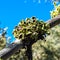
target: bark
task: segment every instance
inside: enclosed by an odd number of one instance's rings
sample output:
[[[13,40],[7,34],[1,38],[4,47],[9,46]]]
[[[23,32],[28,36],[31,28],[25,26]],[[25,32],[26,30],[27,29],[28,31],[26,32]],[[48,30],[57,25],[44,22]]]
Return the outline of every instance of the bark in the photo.
[[[1,59],[5,60],[15,53],[22,48],[23,48],[23,44],[21,43],[19,44],[11,44],[10,46],[6,47],[0,51],[0,58],[3,58]]]
[[[60,24],[60,15],[57,16],[51,19],[47,20],[46,24],[47,23],[51,24],[50,25],[50,29],[51,28],[59,24]]]
[[[15,53],[19,50],[23,48],[23,45],[21,41],[21,43],[17,42],[18,43],[20,44],[12,44],[8,47],[5,48],[0,51],[0,57],[4,59],[2,60],[5,60]],[[46,22],[46,23],[50,24],[50,28],[51,28],[59,24],[60,22],[60,15],[57,16],[57,17],[50,19]]]

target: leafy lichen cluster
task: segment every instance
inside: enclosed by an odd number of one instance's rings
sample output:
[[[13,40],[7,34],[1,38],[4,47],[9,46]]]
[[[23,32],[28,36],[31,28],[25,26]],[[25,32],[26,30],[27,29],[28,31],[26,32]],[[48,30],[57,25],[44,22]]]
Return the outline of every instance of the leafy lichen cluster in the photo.
[[[3,49],[6,45],[6,35],[5,37],[6,33],[4,30],[5,29],[0,28],[0,50]]]
[[[26,38],[27,37],[28,39],[28,37],[32,39],[36,39],[37,40],[36,38],[38,38],[38,35],[42,36],[46,34],[49,34],[48,28],[49,30],[49,25],[46,23],[37,19],[35,18],[37,17],[33,17],[31,18],[27,18],[26,21],[22,20],[23,21],[19,22],[18,26],[16,26],[13,32],[15,38],[19,39],[23,39],[22,40]]]
[[[54,11],[53,9],[50,13],[52,19],[53,18],[60,14],[60,4],[57,5],[55,1],[54,3]]]
[[[0,50],[3,49],[6,45],[6,38],[4,37],[0,37]]]

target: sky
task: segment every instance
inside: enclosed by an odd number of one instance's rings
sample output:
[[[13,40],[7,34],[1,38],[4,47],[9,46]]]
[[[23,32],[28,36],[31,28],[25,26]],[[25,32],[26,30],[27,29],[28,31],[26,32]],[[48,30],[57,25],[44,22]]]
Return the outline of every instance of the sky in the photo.
[[[12,32],[14,28],[18,23],[19,22],[23,19],[27,18],[27,17],[31,18],[29,17],[36,16],[38,18],[43,20],[44,21],[48,21],[46,20],[50,19],[50,12],[53,8],[53,5],[52,0],[0,0],[0,27],[5,28],[3,27],[8,27],[8,32],[7,30],[8,36],[11,36],[11,40],[12,42],[14,38]]]

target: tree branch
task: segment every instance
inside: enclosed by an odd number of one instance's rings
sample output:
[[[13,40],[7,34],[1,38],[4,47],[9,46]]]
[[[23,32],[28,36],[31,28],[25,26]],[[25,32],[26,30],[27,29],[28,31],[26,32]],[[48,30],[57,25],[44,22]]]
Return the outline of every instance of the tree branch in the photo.
[[[1,50],[0,53],[0,57],[4,59],[2,60],[5,60],[15,53],[19,50],[23,48],[23,46],[22,42],[19,43],[20,42],[16,42],[18,43],[20,44],[12,44],[8,47]],[[47,21],[46,23],[50,24],[50,28],[51,28],[59,24],[60,22],[60,15],[58,15],[58,16],[54,18]]]
[[[0,51],[0,57],[4,60],[5,60],[15,53],[19,50],[23,48],[23,44],[21,43],[19,44],[12,44],[9,46],[5,48]]]
[[[47,21],[48,22],[45,22],[50,24],[50,28],[51,28],[59,24],[60,24],[60,15],[57,16]]]

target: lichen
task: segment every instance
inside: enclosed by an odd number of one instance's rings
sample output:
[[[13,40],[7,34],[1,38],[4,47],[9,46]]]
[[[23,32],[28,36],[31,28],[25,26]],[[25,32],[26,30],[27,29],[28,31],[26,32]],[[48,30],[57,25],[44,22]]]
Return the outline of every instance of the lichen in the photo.
[[[53,18],[59,15],[60,13],[60,4],[57,5],[55,1],[54,4],[54,9],[51,11],[50,12],[51,18]]]
[[[25,21],[23,20],[21,22],[19,22],[19,24],[15,27],[15,29],[13,30],[13,34],[15,38],[19,39],[20,40],[20,39],[22,40],[26,38],[28,38],[28,39],[31,38],[31,39],[34,39],[37,40],[38,37],[38,35],[44,36],[42,35],[49,34],[48,30],[49,30],[49,24],[46,23],[37,19],[36,17],[28,18]],[[28,37],[29,37],[29,38]]]

